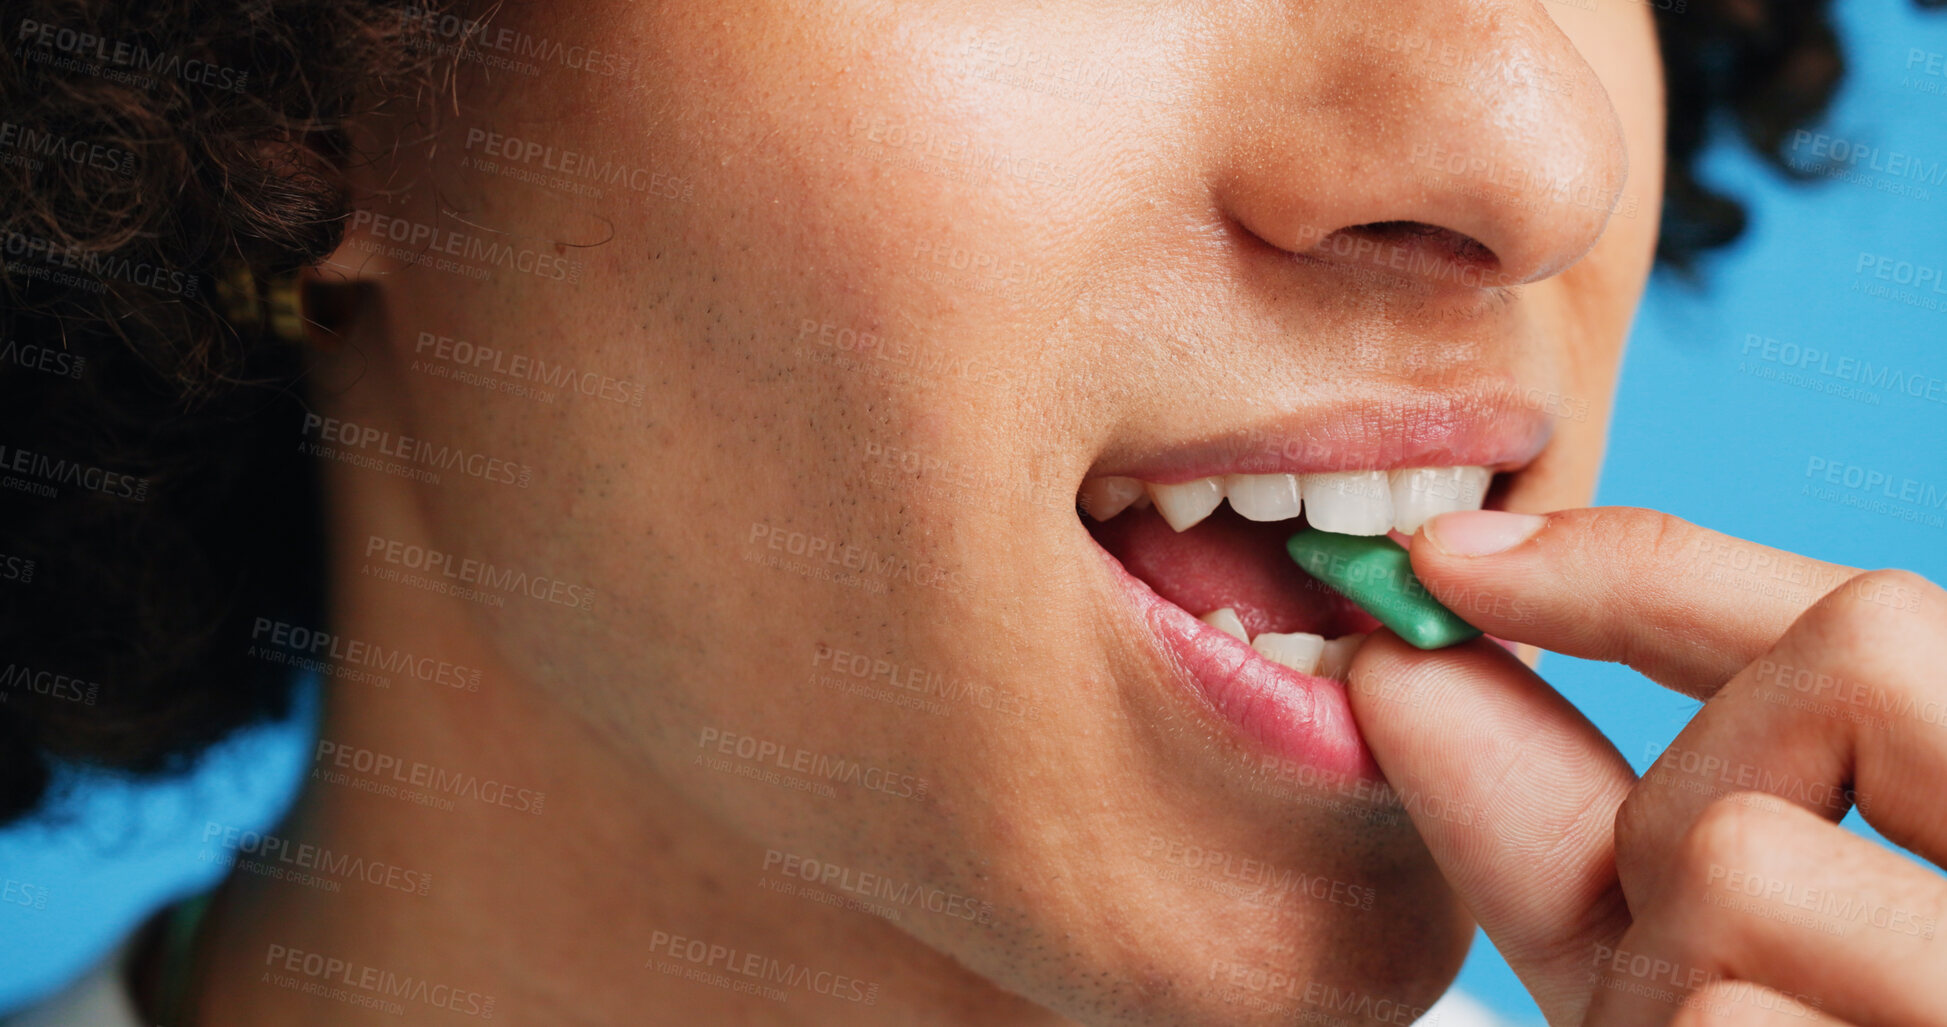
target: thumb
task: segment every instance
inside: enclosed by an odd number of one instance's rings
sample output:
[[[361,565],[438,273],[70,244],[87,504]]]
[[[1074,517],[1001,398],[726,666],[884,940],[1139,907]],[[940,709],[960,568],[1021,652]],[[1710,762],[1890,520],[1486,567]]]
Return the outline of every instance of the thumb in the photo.
[[[1505,649],[1486,639],[1432,652],[1419,651],[1381,630],[1360,647],[1351,669],[1349,695],[1360,730],[1447,880],[1535,998],[1551,1024],[1579,1024],[1589,1003],[1599,946],[1613,945],[1630,922],[1614,864],[1614,814],[1636,779],[1621,755],[1575,708]]]

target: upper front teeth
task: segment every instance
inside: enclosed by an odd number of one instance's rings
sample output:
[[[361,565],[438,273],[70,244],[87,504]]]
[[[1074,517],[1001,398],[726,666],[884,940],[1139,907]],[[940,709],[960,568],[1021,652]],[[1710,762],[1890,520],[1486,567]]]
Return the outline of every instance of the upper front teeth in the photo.
[[[1277,521],[1298,517],[1301,507],[1301,484],[1298,476],[1293,474],[1262,474],[1258,475],[1227,475],[1224,480],[1224,489],[1234,511],[1244,518],[1255,521]]]
[[[1464,510],[1477,510],[1481,508],[1492,475],[1485,467],[1451,467],[1447,468],[1419,468],[1395,472],[1390,485],[1395,527],[1404,534],[1413,534],[1427,520],[1439,514]]]
[[[1176,531],[1183,531],[1209,516],[1227,495],[1238,515],[1257,522],[1295,519],[1304,508],[1313,527],[1345,534],[1376,535],[1395,530],[1410,535],[1435,514],[1481,508],[1492,474],[1486,467],[1470,466],[1291,474],[1233,474],[1164,485],[1115,476],[1088,479],[1081,488],[1081,507],[1098,520],[1106,520],[1152,497],[1159,512]]]
[[[1310,501],[1308,518],[1312,526],[1330,532],[1359,535],[1382,535],[1390,530],[1394,517],[1393,506],[1387,472],[1375,471],[1336,472],[1305,475],[1303,486],[1304,498]]]

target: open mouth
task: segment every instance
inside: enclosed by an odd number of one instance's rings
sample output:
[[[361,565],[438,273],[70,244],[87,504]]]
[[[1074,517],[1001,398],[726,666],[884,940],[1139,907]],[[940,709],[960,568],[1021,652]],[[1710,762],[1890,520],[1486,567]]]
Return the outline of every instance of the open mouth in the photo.
[[[1286,554],[1284,542],[1306,525],[1343,534],[1390,535],[1405,544],[1424,521],[1440,513],[1492,506],[1506,482],[1486,466],[1465,466],[1293,474],[1230,474],[1163,483],[1118,476],[1090,477],[1080,488],[1077,507],[1091,535],[1122,572],[1123,584],[1150,626],[1216,711],[1285,755],[1333,770],[1377,776],[1353,722],[1344,689],[1352,656],[1377,621],[1335,591],[1304,573]]]

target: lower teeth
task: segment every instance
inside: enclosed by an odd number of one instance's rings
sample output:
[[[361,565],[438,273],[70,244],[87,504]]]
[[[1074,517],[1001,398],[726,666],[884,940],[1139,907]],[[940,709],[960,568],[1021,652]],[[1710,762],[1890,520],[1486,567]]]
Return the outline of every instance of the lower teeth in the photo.
[[[1345,682],[1353,653],[1366,636],[1362,632],[1331,639],[1311,633],[1262,633],[1253,637],[1248,634],[1234,608],[1225,607],[1202,615],[1200,620],[1249,644],[1260,656],[1300,673],[1317,675]]]

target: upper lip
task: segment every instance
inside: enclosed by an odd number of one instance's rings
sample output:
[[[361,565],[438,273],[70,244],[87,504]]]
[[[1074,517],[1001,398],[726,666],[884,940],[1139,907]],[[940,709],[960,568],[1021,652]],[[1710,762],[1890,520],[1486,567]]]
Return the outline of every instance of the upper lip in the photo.
[[[1126,476],[1162,485],[1227,474],[1306,473],[1422,467],[1483,466],[1495,472],[1516,471],[1534,461],[1553,435],[1553,420],[1519,388],[1500,387],[1463,394],[1427,390],[1375,400],[1363,397],[1316,403],[1191,442],[1123,444],[1126,450],[1104,453],[1089,476]]]

